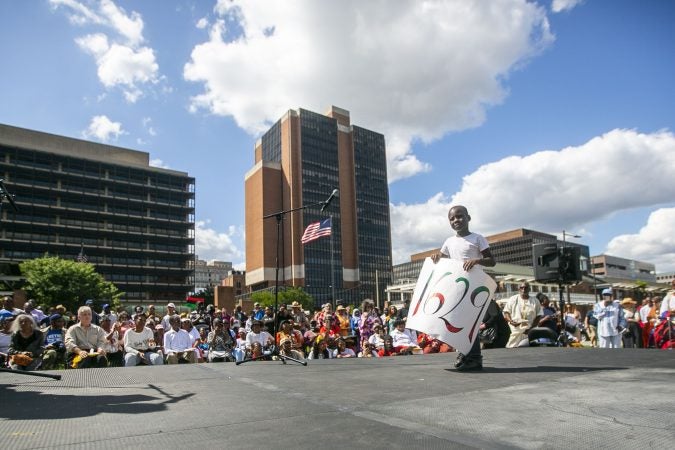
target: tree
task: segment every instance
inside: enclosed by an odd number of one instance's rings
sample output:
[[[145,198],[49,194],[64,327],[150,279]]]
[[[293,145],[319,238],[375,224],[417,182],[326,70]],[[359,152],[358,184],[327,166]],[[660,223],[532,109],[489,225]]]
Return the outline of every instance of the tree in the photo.
[[[314,300],[312,296],[307,293],[300,287],[281,287],[279,290],[279,296],[278,300],[279,304],[283,304],[290,305],[293,301],[297,301],[302,304],[303,309],[311,309],[314,304]],[[275,299],[274,290],[262,290],[251,293],[251,300],[259,303],[263,306],[274,306]]]
[[[251,301],[259,303],[263,306],[273,306],[275,298],[274,293],[268,290],[264,290],[262,291],[256,291],[251,294]],[[281,303],[281,292],[279,292],[280,301]]]
[[[283,292],[280,292],[280,302],[282,302],[281,298],[283,297],[283,303],[290,305],[293,301],[297,301],[302,305],[304,310],[311,310],[315,303],[314,298],[300,287],[288,287]]]
[[[114,284],[105,280],[102,275],[97,273],[93,264],[67,260],[56,257],[45,256],[45,257],[25,261],[20,264],[21,273],[26,277],[26,284],[24,288],[32,298],[36,299],[41,304],[48,307],[63,304],[68,310],[73,311],[87,299],[104,300],[114,306],[119,305],[119,298],[123,295]]]

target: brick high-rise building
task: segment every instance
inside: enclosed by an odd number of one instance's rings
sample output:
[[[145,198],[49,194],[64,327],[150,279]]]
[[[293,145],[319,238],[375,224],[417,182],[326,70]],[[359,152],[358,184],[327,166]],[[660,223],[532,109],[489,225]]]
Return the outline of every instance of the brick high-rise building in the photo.
[[[325,201],[335,188],[339,189],[339,197],[321,214],[319,206],[291,213],[283,219],[280,246],[280,285],[301,286],[320,303],[332,301],[332,278],[335,282],[335,300],[356,304],[365,297],[383,296],[385,287],[391,277],[391,240],[385,144],[384,135],[350,124],[349,112],[333,106],[326,116],[302,109],[288,111],[255,145],[255,166],[246,174],[246,282],[254,290],[275,285],[277,227],[275,218],[263,220],[264,215]],[[307,224],[333,216],[333,252],[330,238],[325,237],[305,245],[301,244],[300,239]],[[331,253],[334,270],[331,277]]]

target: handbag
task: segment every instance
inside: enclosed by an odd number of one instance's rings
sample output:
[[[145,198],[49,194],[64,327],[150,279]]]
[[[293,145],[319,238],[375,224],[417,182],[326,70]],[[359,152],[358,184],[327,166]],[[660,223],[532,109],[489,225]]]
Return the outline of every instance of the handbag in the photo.
[[[495,340],[496,336],[496,329],[492,327],[487,327],[481,330],[480,329],[479,336],[480,342],[486,344],[490,344]]]
[[[11,358],[12,363],[22,367],[26,367],[30,365],[33,361],[33,358],[27,355],[23,354],[14,354]]]

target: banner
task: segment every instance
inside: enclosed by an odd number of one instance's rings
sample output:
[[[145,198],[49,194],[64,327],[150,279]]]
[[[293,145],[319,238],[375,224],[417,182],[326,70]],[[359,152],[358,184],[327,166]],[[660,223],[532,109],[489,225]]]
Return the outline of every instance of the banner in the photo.
[[[468,272],[463,269],[461,261],[442,258],[435,265],[430,258],[426,258],[415,288],[407,318],[406,327],[423,332],[452,346],[463,354],[467,354],[478,337],[479,328],[497,284],[477,265]]]

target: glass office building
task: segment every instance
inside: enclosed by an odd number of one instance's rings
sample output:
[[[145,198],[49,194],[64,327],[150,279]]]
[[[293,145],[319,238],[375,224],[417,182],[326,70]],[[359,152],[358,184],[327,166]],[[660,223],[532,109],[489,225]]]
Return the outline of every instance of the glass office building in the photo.
[[[67,259],[74,259],[83,254],[108,281],[113,282],[124,294],[122,301],[137,303],[158,303],[183,300],[194,288],[194,231],[195,179],[183,172],[150,167],[148,153],[0,125],[0,176],[14,197],[19,212],[13,212],[5,202],[0,219],[0,262],[18,262],[47,254]]]
[[[314,297],[318,304],[340,300],[344,303],[356,304],[364,298],[382,296],[391,275],[391,244],[385,143],[383,135],[350,124],[349,112],[333,106],[327,116],[306,110],[290,111],[264,134],[256,146],[256,165],[246,177],[247,282],[254,290],[274,285],[275,277],[276,230],[274,220],[267,222],[261,216],[279,211],[310,205],[316,205],[287,215],[282,222],[280,249],[281,285],[301,286]],[[332,235],[303,245],[298,242],[308,224],[332,217]],[[334,189],[339,189],[340,195],[322,212],[320,202],[325,201]]]

